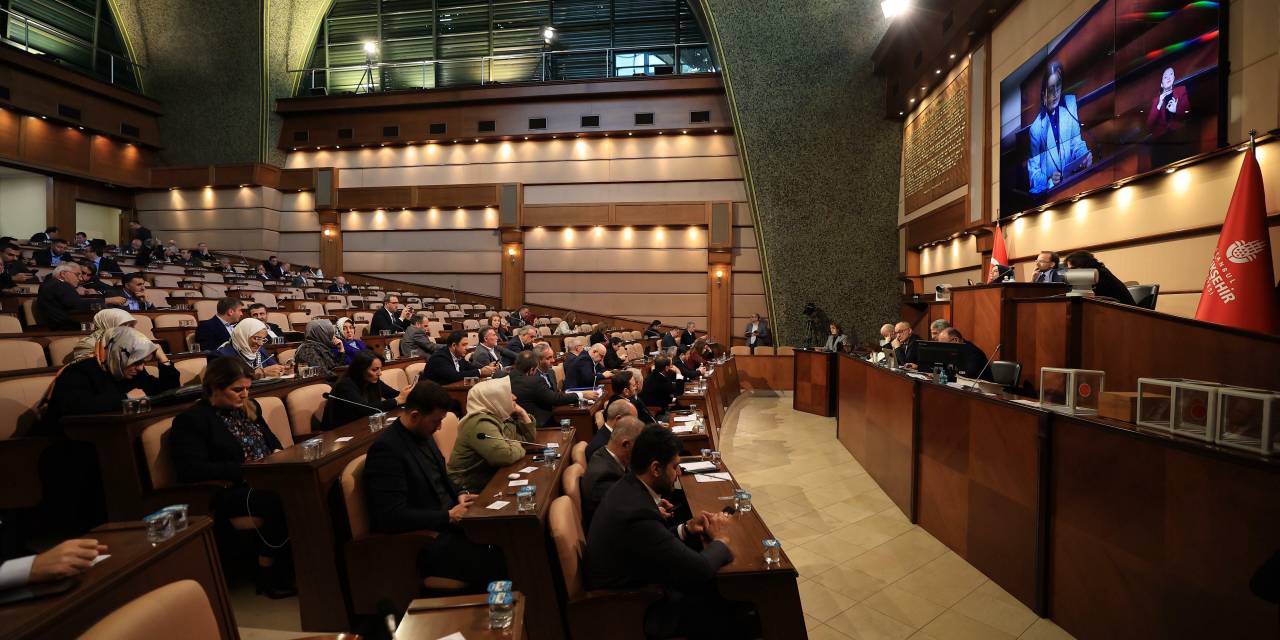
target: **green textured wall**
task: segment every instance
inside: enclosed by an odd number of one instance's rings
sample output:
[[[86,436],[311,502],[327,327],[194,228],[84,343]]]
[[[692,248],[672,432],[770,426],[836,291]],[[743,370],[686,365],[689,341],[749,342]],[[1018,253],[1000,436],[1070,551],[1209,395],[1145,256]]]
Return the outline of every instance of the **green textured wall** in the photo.
[[[877,0],[698,0],[713,34],[734,111],[734,119],[760,238],[775,330],[783,344],[801,344],[807,328],[801,310],[809,300],[819,305],[850,334],[864,338],[898,315],[897,203],[901,126],[883,117],[884,82],[871,74],[871,55],[887,26]]]

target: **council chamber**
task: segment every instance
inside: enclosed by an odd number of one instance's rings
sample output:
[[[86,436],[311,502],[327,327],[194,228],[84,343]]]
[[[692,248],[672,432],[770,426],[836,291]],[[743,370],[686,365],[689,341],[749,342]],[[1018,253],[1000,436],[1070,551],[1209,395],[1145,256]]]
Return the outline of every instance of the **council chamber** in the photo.
[[[384,639],[1052,639],[1280,637],[1280,148],[1280,0],[1192,2],[1165,0],[857,0],[845,3],[738,0],[0,0],[0,638]]]

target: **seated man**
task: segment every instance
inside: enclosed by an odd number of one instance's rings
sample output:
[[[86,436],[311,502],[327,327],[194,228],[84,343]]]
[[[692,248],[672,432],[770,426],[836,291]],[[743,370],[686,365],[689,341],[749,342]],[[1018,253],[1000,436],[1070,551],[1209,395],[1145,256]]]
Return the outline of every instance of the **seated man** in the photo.
[[[406,397],[400,418],[381,434],[367,452],[363,478],[371,532],[382,534],[427,530],[437,533],[435,541],[423,549],[416,560],[422,576],[437,576],[463,581],[473,589],[482,589],[489,581],[504,578],[507,574],[502,550],[469,541],[458,525],[477,495],[461,493],[448,476],[445,459],[433,437],[445,415],[451,398],[438,384],[421,380]]]
[[[108,551],[107,545],[99,544],[96,539],[71,539],[63,542],[37,555],[29,555],[17,557],[0,557],[0,592],[11,589],[37,584],[57,581],[78,576],[88,571],[94,564],[94,559]]]
[[[94,269],[96,273],[100,276],[106,275],[120,277],[124,275],[123,271],[119,265],[113,258],[103,255],[106,249],[105,242],[95,241],[86,248],[86,259]]]
[[[598,393],[591,391],[576,393],[558,393],[548,388],[544,381],[537,376],[538,364],[538,349],[521,352],[516,358],[511,377],[511,386],[517,402],[533,417],[535,425],[542,427],[552,426],[554,406],[576,405],[582,396],[592,400],[598,398]],[[549,348],[542,355],[555,359]]]
[[[130,311],[145,311],[154,309],[154,305],[145,298],[147,283],[144,273],[132,273],[121,277],[121,288],[120,293],[124,300],[123,308]]]
[[[454,331],[447,338],[445,348],[434,351],[429,358],[424,373],[425,378],[442,385],[460,381],[466,378],[490,377],[498,368],[492,364],[482,368],[478,368],[466,359],[467,341],[466,333],[462,331]]]
[[[439,349],[440,345],[435,342],[429,334],[428,329],[429,317],[427,313],[420,313],[412,317],[411,324],[405,327],[404,335],[400,343],[400,356],[409,357],[429,356]]]
[[[352,293],[352,290],[348,284],[344,276],[337,276],[327,290],[331,293],[340,294],[348,294]]]
[[[470,357],[472,363],[478,367],[482,367],[494,362],[501,367],[511,366],[515,362],[517,354],[499,343],[498,331],[490,326],[486,326],[480,330],[479,335],[480,342]]]
[[[699,366],[697,359],[698,355],[694,349],[688,348],[679,354],[673,364],[674,364],[685,380],[695,380],[700,378],[704,375],[705,369]]]
[[[656,423],[656,419],[652,416],[644,403],[639,398],[643,384],[640,371],[636,369],[628,369],[619,372],[611,379],[612,393],[604,410],[606,410],[615,403],[624,402],[631,404],[636,410],[636,417],[646,424]]]
[[[962,357],[961,364],[957,369],[957,373],[969,378],[976,378],[981,372],[981,379],[991,381],[992,377],[990,369],[987,365],[987,356],[977,346],[965,339],[959,330],[953,327],[948,327],[942,331],[939,337],[941,342],[953,343],[962,345]]]
[[[59,229],[55,226],[49,226],[45,231],[34,234],[30,237],[29,242],[32,244],[47,243],[59,237]]]
[[[389,295],[382,308],[374,312],[369,329],[369,335],[376,336],[381,335],[383,331],[389,331],[394,334],[403,332],[408,324],[412,316],[412,310],[406,307],[402,309],[398,296]]]
[[[1037,256],[1035,263],[1035,269],[1030,282],[1037,283],[1065,283],[1065,270],[1060,265],[1060,260],[1058,254],[1052,251],[1041,251]]]
[[[681,344],[683,330],[678,327],[674,327],[663,335],[660,344],[660,348],[664,350],[669,349],[676,348]]]
[[[537,329],[531,325],[525,325],[515,330],[515,336],[508,342],[507,347],[510,351],[518,353],[519,352],[531,349],[534,341],[537,336]]]
[[[21,252],[18,246],[10,242],[0,242],[0,260],[3,264],[3,269],[0,273],[0,291],[7,293],[16,293],[18,284],[34,284],[39,280],[28,270],[21,257]]]
[[[268,315],[267,307],[261,303],[254,303],[249,305],[247,309],[249,316],[264,323],[268,331],[268,340],[271,341],[278,337],[285,338],[285,331],[278,325],[267,321]]]
[[[199,350],[209,352],[214,351],[230,339],[232,331],[243,315],[243,304],[238,298],[224,297],[218,301],[215,316],[202,320],[198,323],[195,335],[195,341]]]
[[[894,325],[894,339],[892,344],[898,366],[910,365],[914,367],[918,361],[918,348],[919,338],[914,335],[911,325],[903,320]]]
[[[583,528],[588,531],[591,518],[610,488],[625,474],[630,462],[634,442],[644,428],[644,424],[633,416],[625,416],[616,420],[605,445],[588,456],[587,470],[580,480],[580,490],[583,514]]]
[[[81,265],[67,260],[58,265],[50,276],[40,286],[34,305],[34,313],[38,322],[52,331],[72,331],[80,329],[80,322],[72,317],[72,313],[87,313],[90,309],[91,300],[84,297],[88,291],[80,287],[82,278]],[[114,296],[106,298],[93,298],[92,302],[110,305],[122,305],[124,301],[123,297]]]
[[[534,352],[538,363],[538,367],[535,375],[538,380],[546,385],[548,389],[557,392],[563,389],[563,386],[556,376],[554,370],[556,354],[546,342],[535,343]]]
[[[887,347],[891,347],[894,339],[894,328],[892,324],[885,323],[887,324],[882,325],[879,331],[881,337],[879,341],[879,346],[882,348]]]
[[[585,356],[581,356],[573,360],[572,363],[566,362],[564,383],[566,389],[578,389],[593,388],[600,382],[612,377],[613,373],[604,369],[603,362],[607,349],[604,344],[597,343],[587,349]]]
[[[685,330],[681,336],[679,347],[686,348],[693,345],[696,340],[696,324],[691,321],[686,324]]]
[[[611,402],[605,411],[605,423],[596,433],[589,443],[585,451],[585,457],[589,460],[600,449],[607,445],[611,438],[614,429],[619,420],[629,417],[636,418],[637,414],[636,408],[629,402],[621,401]]]
[[[941,340],[940,336],[942,331],[952,326],[948,320],[944,319],[938,319],[931,322],[929,328],[931,341],[939,341]]]
[[[615,483],[594,512],[583,556],[584,578],[588,589],[625,589],[654,584],[664,588],[664,598],[646,612],[643,629],[648,637],[667,637],[682,635],[692,638],[739,636],[730,629],[726,605],[715,593],[714,582],[717,570],[732,560],[730,545],[730,515],[704,512],[685,523],[669,526],[670,503],[662,497],[672,492],[679,473],[680,440],[668,430],[658,426],[645,427],[632,447],[629,471]]]
[[[640,396],[641,401],[648,407],[659,407],[663,412],[674,402],[675,398],[683,393],[684,384],[683,380],[677,379],[678,372],[667,356],[659,356],[655,359],[652,371],[644,383]]]
[[[213,262],[215,259],[205,242],[198,243],[197,249],[193,255],[194,260],[204,262]]]
[[[67,245],[65,240],[59,239],[55,239],[50,242],[49,248],[37,250],[32,254],[37,266],[46,267],[56,267],[69,256],[66,255]]]

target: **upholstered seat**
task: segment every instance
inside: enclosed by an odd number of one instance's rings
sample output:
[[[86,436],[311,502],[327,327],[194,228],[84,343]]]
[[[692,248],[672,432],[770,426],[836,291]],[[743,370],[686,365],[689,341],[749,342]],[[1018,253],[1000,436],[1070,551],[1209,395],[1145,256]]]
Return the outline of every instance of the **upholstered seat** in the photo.
[[[0,371],[5,371],[38,368],[49,366],[43,345],[32,340],[19,339],[0,340]]]
[[[81,640],[133,640],[139,638],[156,638],[180,636],[186,640],[220,640],[221,633],[207,595],[200,583],[193,580],[182,580],[164,585],[133,600],[106,616],[91,627],[81,636]]]
[[[562,476],[562,493],[572,499],[576,510],[581,514],[582,502],[580,487],[580,481],[586,470],[585,464],[580,464],[575,462],[566,467]],[[577,444],[587,444],[585,442]]]
[[[301,387],[290,392],[287,396],[285,402],[290,420],[292,432],[296,440],[303,436],[308,436],[319,429],[326,402],[322,395],[330,391],[330,385],[321,383]]]

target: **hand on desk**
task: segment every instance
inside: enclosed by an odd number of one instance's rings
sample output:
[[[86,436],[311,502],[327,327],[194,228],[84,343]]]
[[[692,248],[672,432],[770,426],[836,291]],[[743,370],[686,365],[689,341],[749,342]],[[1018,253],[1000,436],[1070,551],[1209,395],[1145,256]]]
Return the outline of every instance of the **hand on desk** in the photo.
[[[704,538],[710,541],[719,541],[728,546],[730,545],[730,538],[728,530],[731,517],[725,513],[711,513],[703,511],[697,519],[702,520],[702,533]]]
[[[476,500],[476,494],[466,493],[460,493],[458,497],[459,504],[448,511],[449,519],[451,524],[458,524],[469,508],[472,503]]]
[[[30,583],[47,582],[80,575],[92,566],[95,559],[108,549],[93,539],[73,539],[66,541],[35,557],[32,563],[29,578]]]

